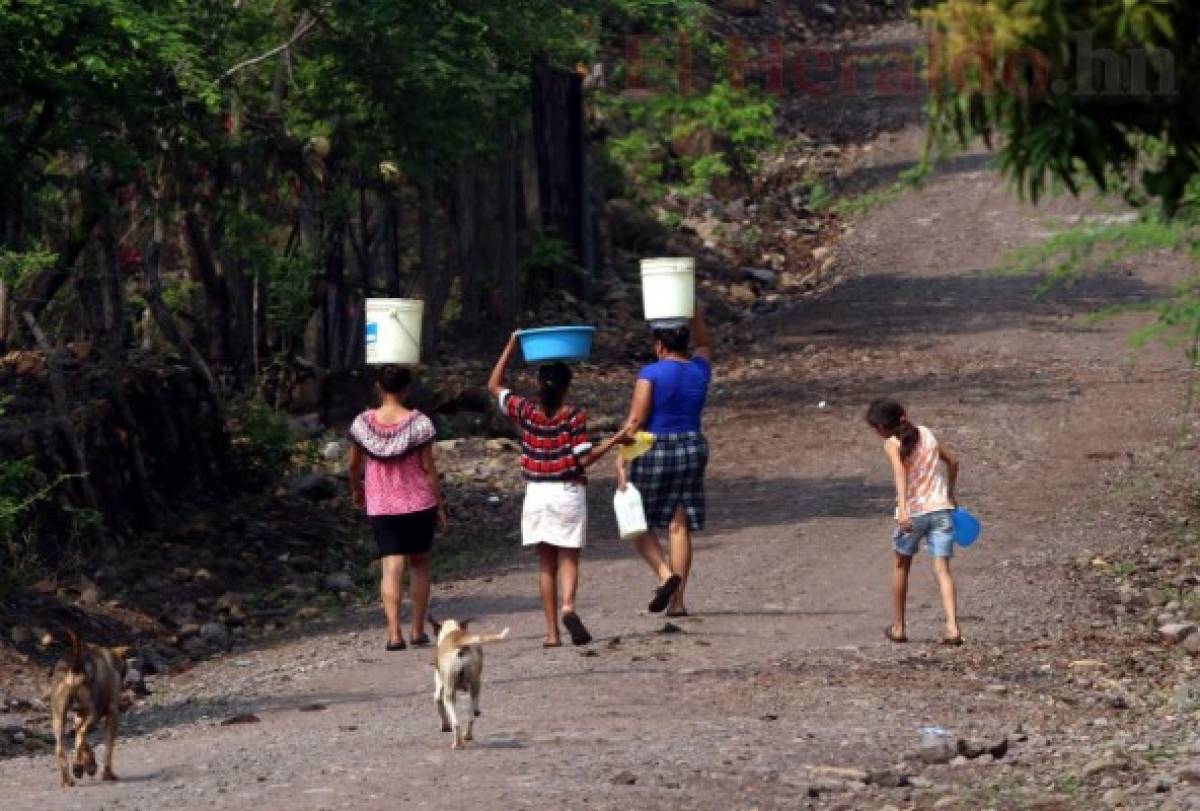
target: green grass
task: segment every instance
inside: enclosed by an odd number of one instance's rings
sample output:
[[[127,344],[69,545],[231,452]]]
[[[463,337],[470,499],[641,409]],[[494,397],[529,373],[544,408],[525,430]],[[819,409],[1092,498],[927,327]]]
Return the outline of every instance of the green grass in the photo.
[[[1183,756],[1175,750],[1165,749],[1153,749],[1143,755],[1144,759],[1154,765],[1168,764],[1177,761]]]
[[[819,189],[822,193],[820,206],[816,201],[817,185],[812,195],[814,208],[823,209],[842,216],[854,217],[863,215],[881,206],[892,202],[912,190],[921,186],[932,170],[929,164],[922,163],[900,172],[895,182],[856,196],[835,199],[821,184]]]
[[[1067,795],[1073,798],[1077,796],[1081,789],[1080,779],[1074,775],[1063,775],[1055,782],[1055,790],[1059,793]]]

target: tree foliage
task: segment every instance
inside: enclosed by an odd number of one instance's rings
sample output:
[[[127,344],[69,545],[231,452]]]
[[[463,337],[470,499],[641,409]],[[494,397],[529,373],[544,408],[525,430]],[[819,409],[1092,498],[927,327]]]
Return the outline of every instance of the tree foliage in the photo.
[[[1003,169],[1036,201],[1054,180],[1075,192],[1087,178],[1103,189],[1116,189],[1138,202],[1156,198],[1172,211],[1187,197],[1189,185],[1200,172],[1200,123],[1190,91],[1200,76],[1200,7],[1189,0],[1098,0],[1092,3],[1048,0],[936,0],[920,13],[930,30],[931,129],[936,141],[954,138],[963,143],[976,136],[995,137]]]
[[[523,254],[557,239],[568,247],[562,270],[584,266],[586,256],[556,224],[572,218],[554,209],[573,202],[556,197],[530,202],[526,189],[553,189],[583,158],[566,158],[588,143],[574,128],[561,126],[555,135],[574,143],[540,144],[531,131],[538,103],[552,120],[576,115],[567,88],[581,84],[579,66],[593,61],[627,32],[659,29],[690,14],[697,0],[510,0],[249,0],[239,3],[178,0],[15,0],[0,6],[0,178],[0,349],[20,341],[21,313],[52,311],[76,336],[100,330],[115,353],[137,334],[145,312],[180,323],[159,328],[186,357],[210,362],[245,384],[273,357],[310,349],[317,365],[336,370],[352,364],[365,296],[413,294],[431,301],[432,334],[451,290],[465,291],[461,314],[479,324],[512,321],[525,291],[545,289],[521,280]],[[525,221],[524,211],[540,211],[542,221]],[[79,303],[98,298],[104,306],[90,310]]]

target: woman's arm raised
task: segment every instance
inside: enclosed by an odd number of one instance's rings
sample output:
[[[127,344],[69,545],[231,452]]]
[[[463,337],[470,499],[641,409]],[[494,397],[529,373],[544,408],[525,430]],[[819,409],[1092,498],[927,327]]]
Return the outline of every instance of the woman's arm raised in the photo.
[[[695,314],[692,320],[691,330],[695,347],[693,355],[702,358],[711,362],[713,357],[713,347],[712,338],[702,310],[697,302]]]
[[[504,388],[504,378],[517,348],[518,342],[518,332],[513,332],[510,336],[509,340],[497,361],[493,369],[488,382],[488,390],[493,397],[497,397]]]

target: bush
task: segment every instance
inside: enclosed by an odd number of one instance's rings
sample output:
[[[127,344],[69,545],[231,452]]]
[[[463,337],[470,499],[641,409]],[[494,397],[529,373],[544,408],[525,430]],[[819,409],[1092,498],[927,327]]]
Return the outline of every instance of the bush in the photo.
[[[608,107],[608,114],[619,134],[609,138],[606,148],[608,159],[619,171],[629,196],[644,204],[656,203],[667,191],[674,190],[684,198],[695,199],[711,192],[713,181],[738,173],[745,175],[752,171],[761,152],[775,142],[774,105],[768,96],[733,87],[728,81],[720,81],[704,93],[666,92],[648,97],[613,97],[597,102]],[[701,129],[712,134],[713,149],[710,153],[681,158],[671,155],[671,143]]]
[[[291,468],[293,442],[286,417],[257,396],[237,402],[230,410],[231,418],[231,440],[236,464],[248,476],[264,485],[279,481]]]

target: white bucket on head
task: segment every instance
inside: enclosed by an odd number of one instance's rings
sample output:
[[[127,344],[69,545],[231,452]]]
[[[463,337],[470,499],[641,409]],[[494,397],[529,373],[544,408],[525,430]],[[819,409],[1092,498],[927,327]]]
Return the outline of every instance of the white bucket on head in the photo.
[[[366,299],[365,352],[367,365],[390,365],[415,366],[419,364],[420,357],[423,311],[423,302],[419,300],[384,298]]]
[[[695,313],[695,263],[693,258],[681,257],[677,258],[651,258],[641,260],[641,270],[644,316],[646,320],[672,319],[676,318],[691,319]]]

